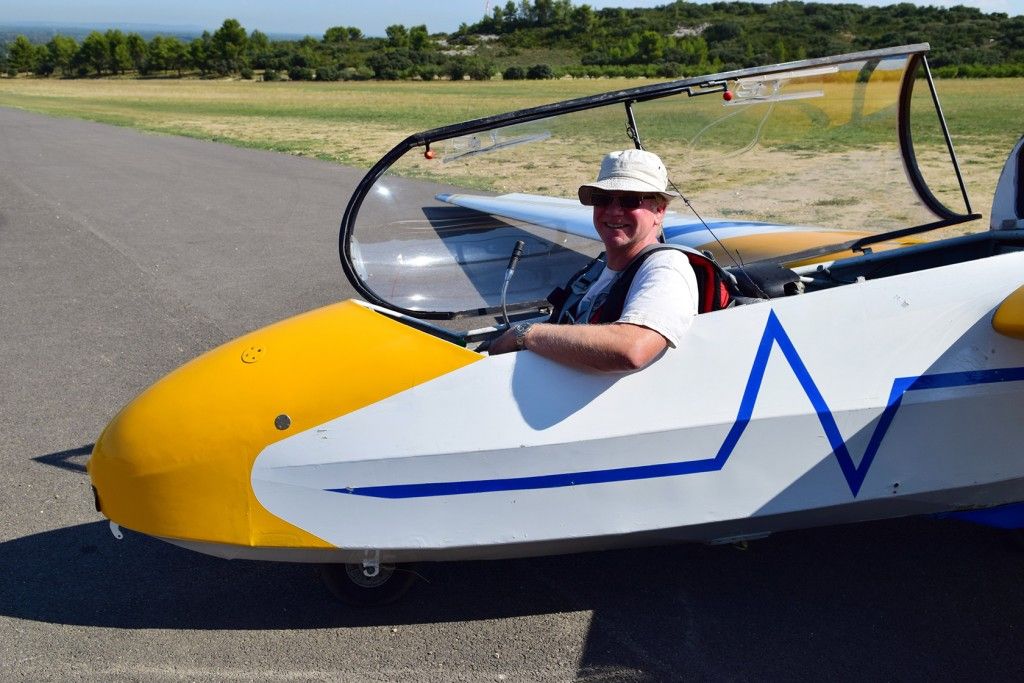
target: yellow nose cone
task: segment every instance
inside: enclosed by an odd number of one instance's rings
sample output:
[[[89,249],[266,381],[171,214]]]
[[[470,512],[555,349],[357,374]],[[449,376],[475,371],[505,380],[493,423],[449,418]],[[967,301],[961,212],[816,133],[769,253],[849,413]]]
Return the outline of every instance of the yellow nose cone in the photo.
[[[159,537],[249,546],[303,548],[328,548],[330,544],[272,515],[257,502],[250,484],[251,468],[258,454],[269,445],[480,359],[478,354],[413,329],[352,302],[343,302],[288,319],[224,344],[172,372],[137,397],[114,418],[97,441],[88,468],[103,514],[121,526]]]

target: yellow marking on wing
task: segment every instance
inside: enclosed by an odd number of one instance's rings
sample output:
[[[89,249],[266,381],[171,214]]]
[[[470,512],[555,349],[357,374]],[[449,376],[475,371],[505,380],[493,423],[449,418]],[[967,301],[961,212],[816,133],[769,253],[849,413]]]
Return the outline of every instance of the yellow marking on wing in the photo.
[[[699,249],[710,251],[719,263],[726,266],[734,265],[734,259],[747,263],[818,250],[822,252],[783,262],[789,268],[854,256],[860,254],[847,249],[835,249],[841,245],[874,234],[867,232],[841,231],[802,231],[798,230],[740,236],[723,239],[721,245],[717,242],[708,242]],[[913,244],[918,241],[905,239],[888,241],[871,245],[873,251],[883,251]]]
[[[1008,296],[997,308],[993,317],[992,326],[998,332],[1006,336],[1024,340],[1024,286],[1021,286]]]
[[[106,428],[95,446],[88,468],[105,516],[125,527],[155,536],[253,546],[294,547],[332,547],[326,542],[271,514],[255,499],[250,482],[251,469],[258,454],[270,444],[376,402],[481,359],[481,355],[416,330],[349,301],[318,309],[252,332],[208,352],[164,377],[125,407]]]

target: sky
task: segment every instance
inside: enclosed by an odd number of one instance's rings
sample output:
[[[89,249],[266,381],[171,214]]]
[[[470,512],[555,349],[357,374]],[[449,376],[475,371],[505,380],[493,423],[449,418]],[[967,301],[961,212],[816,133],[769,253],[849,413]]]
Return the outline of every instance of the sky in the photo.
[[[463,22],[473,23],[491,10],[494,1],[505,4],[505,0],[373,0],[360,2],[337,0],[294,0],[288,3],[277,0],[79,0],[0,0],[0,24],[23,22],[52,22],[70,24],[150,24],[217,29],[225,18],[237,18],[247,30],[258,29],[266,33],[297,33],[321,37],[326,28],[340,25],[357,27],[369,36],[383,36],[386,26],[398,23],[408,26],[423,24],[432,32],[452,32]],[[1013,16],[1024,14],[1024,0],[924,0],[913,4],[939,6],[967,5],[989,12],[1003,12]],[[672,0],[586,0],[593,7],[650,7],[667,4]],[[894,5],[894,0],[853,0],[862,5]],[[584,0],[573,0],[574,5],[584,4]],[[836,3],[841,0],[817,0]],[[765,3],[771,0],[752,0]]]

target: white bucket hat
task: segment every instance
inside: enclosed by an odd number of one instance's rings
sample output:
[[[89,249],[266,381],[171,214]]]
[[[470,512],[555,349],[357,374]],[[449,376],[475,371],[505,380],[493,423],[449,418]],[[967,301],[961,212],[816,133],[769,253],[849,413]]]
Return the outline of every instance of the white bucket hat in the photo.
[[[668,178],[667,171],[662,161],[656,154],[640,149],[628,149],[609,153],[604,158],[596,181],[579,187],[578,193],[581,203],[588,204],[591,193],[595,190],[659,194],[669,200],[679,195],[668,190]]]

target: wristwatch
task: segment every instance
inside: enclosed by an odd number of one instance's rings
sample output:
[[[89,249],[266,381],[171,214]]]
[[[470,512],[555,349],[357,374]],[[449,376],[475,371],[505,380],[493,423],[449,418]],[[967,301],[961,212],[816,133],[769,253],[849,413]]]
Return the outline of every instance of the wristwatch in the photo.
[[[534,323],[526,322],[521,322],[511,326],[515,336],[516,350],[520,351],[525,349],[526,335]]]

